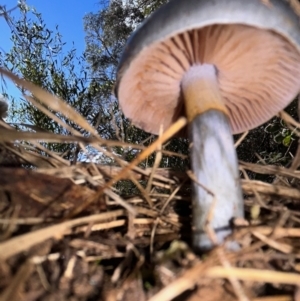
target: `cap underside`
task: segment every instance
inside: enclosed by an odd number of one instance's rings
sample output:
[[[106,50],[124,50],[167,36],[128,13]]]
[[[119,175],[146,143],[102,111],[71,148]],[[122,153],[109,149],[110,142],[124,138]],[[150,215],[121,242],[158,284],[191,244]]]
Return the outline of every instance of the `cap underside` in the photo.
[[[204,28],[183,33],[170,38],[162,42],[156,43],[142,50],[125,71],[119,85],[118,96],[123,113],[136,125],[149,132],[157,134],[161,125],[166,128],[180,116],[185,115],[181,89],[181,82],[184,75],[193,64],[213,64],[218,70],[218,79],[220,91],[228,111],[233,133],[239,133],[258,126],[269,119],[285,107],[297,94],[300,88],[300,55],[296,48],[284,38],[273,32],[242,25],[212,25]]]

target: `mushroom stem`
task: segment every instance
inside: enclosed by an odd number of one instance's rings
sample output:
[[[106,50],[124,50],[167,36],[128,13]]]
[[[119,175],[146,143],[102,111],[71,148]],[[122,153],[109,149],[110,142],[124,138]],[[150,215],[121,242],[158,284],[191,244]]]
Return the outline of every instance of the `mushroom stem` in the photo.
[[[192,169],[196,180],[193,184],[193,226],[194,230],[193,241],[194,247],[199,250],[206,250],[211,249],[214,245],[222,243],[227,235],[231,233],[230,223],[233,217],[244,217],[243,201],[239,178],[237,158],[233,139],[226,108],[223,102],[219,91],[217,77],[214,66],[210,65],[199,65],[191,67],[181,82],[186,109],[186,113],[190,122],[189,129],[189,133],[192,144],[191,151]],[[231,249],[237,249],[237,244],[232,242],[227,246]],[[207,231],[210,229],[214,231]]]

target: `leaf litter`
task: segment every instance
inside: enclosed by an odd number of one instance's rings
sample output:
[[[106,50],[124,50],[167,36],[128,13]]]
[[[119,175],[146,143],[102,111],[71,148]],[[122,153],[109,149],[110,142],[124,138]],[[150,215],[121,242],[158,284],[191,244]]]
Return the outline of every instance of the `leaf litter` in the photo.
[[[192,177],[190,173],[159,168],[162,155],[183,155],[164,151],[164,144],[186,125],[186,119],[181,119],[159,136],[149,147],[102,139],[84,118],[62,100],[1,68],[0,73],[30,92],[25,97],[51,118],[57,118],[51,111],[60,112],[90,134],[88,138],[59,120],[55,120],[69,131],[69,136],[58,135],[37,131],[16,130],[2,121],[0,126],[0,301],[27,300],[131,300],[205,300],[234,300],[277,301],[300,300],[300,212],[299,171],[295,168],[286,168],[281,166],[240,162],[247,220],[235,220],[233,235],[242,248],[236,252],[230,252],[221,246],[205,254],[195,254],[190,246],[191,236],[190,182]],[[108,165],[67,161],[59,154],[46,149],[43,143],[47,141],[62,143],[76,143],[83,153],[88,145],[112,158],[116,165]],[[125,162],[110,150],[115,146],[140,150],[132,162]],[[256,174],[276,176],[271,184],[249,179],[247,171]],[[299,137],[299,123],[282,112],[281,116]],[[133,183],[136,188],[131,195],[123,195],[118,186],[129,182]],[[155,162],[153,168],[142,169],[139,164],[154,152]]]

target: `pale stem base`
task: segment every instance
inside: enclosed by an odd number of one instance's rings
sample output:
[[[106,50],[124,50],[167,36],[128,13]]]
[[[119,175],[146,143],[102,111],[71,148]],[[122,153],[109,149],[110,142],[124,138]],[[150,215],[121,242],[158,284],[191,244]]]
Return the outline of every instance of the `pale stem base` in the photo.
[[[193,241],[194,248],[204,250],[211,249],[214,245],[223,243],[225,237],[231,233],[230,223],[233,218],[240,217],[244,217],[244,205],[240,183],[236,153],[230,127],[226,116],[221,112],[212,110],[196,117],[190,125],[189,134],[192,142],[191,151],[192,169],[196,178],[199,183],[193,182],[193,226],[194,230]],[[210,228],[215,236],[216,241],[212,241],[209,235],[206,228]],[[231,249],[237,249],[237,244],[231,242],[227,247]]]

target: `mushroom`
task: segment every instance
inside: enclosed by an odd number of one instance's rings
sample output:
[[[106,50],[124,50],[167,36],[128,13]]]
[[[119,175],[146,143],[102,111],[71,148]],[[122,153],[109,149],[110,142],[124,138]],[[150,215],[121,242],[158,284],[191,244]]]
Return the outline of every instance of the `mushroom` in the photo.
[[[191,153],[192,169],[196,179],[193,184],[193,244],[196,249],[211,249],[214,245],[223,243],[225,238],[231,231],[231,219],[244,216],[243,201],[239,177],[237,160],[232,135],[257,127],[267,121],[291,102],[298,93],[300,86],[300,55],[299,51],[300,37],[299,18],[285,0],[253,0],[249,1],[237,0],[220,0],[216,1],[200,0],[172,0],[151,15],[133,34],[126,44],[118,69],[116,87],[116,96],[125,115],[137,126],[151,133],[158,134],[160,126],[167,128],[180,116],[187,116],[189,123],[189,137],[191,141]],[[231,240],[229,248],[235,249],[238,245]]]

